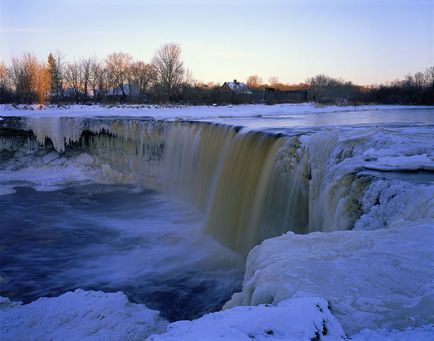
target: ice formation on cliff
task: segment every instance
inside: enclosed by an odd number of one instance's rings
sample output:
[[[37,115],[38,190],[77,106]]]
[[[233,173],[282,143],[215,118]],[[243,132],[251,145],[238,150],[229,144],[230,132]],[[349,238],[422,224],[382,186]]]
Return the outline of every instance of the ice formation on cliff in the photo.
[[[434,240],[433,221],[429,222],[372,231],[339,231],[326,233],[317,232],[306,235],[297,235],[291,232],[279,237],[268,239],[251,251],[248,257],[242,291],[233,295],[232,299],[225,305],[225,309],[241,305],[274,304],[295,296],[319,295],[330,302],[332,312],[338,319],[346,332],[352,334],[368,326],[372,328],[393,328],[400,329],[410,326],[420,326],[432,323],[432,308],[434,304],[434,250],[432,246]]]

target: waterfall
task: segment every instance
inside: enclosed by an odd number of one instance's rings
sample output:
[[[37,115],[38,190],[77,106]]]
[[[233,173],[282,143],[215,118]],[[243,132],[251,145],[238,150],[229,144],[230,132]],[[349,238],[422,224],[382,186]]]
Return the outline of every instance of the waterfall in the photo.
[[[342,149],[353,147],[339,141],[339,134],[335,129],[322,132],[293,135],[247,130],[237,127],[214,123],[179,121],[160,121],[151,119],[89,118],[32,118],[24,121],[22,130],[31,130],[39,143],[44,144],[50,140],[54,148],[60,153],[72,153],[75,149],[91,154],[97,161],[94,167],[100,167],[104,181],[130,183],[170,194],[187,201],[200,209],[208,217],[204,230],[228,247],[242,254],[247,254],[251,248],[265,239],[291,230],[298,233],[352,228],[356,219],[360,216],[358,200],[369,183],[367,177],[361,178],[352,170],[338,173],[335,166],[344,158]]]
[[[233,249],[246,254],[250,249],[260,241],[262,217],[268,185],[271,177],[276,154],[284,139],[256,132],[241,133],[230,142],[221,161],[221,166],[217,174],[215,187],[211,194],[211,200],[208,212],[207,231],[219,240]]]

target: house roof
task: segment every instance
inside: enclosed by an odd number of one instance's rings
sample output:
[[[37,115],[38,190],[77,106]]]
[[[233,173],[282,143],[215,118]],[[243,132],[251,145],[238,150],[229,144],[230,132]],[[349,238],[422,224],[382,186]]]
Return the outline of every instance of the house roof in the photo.
[[[241,82],[237,82],[235,79],[233,82],[226,82],[222,85],[224,86],[226,84],[234,93],[239,94],[248,94],[248,95],[252,94],[251,90],[248,88],[246,84]]]

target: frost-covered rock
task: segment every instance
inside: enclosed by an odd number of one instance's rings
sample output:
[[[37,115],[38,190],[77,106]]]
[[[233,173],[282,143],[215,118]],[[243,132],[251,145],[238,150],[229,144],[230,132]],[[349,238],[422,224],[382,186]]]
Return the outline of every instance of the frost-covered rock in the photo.
[[[52,151],[42,157],[42,161],[44,164],[48,164],[55,160],[59,158],[59,154],[55,151]]]
[[[354,333],[364,328],[396,328],[400,329],[410,326],[419,326],[434,323],[434,316],[431,311],[434,304],[434,220],[433,222],[404,227],[366,231],[343,231],[327,233],[312,233],[308,235],[297,235],[290,233],[265,241],[251,251],[248,258],[242,291],[233,295],[232,299],[225,305],[225,309],[240,305],[274,304],[297,295],[318,295],[330,301],[331,310],[341,323],[347,333]]]
[[[374,182],[368,187],[360,201],[362,210],[362,215],[355,224],[354,230],[372,230],[385,227],[396,226],[413,221],[434,221],[434,185],[414,185],[406,182],[398,181],[388,181],[380,180]]]
[[[85,291],[78,289],[76,291],[67,293],[55,298],[41,298],[29,304],[23,305],[18,302],[12,302],[5,298],[0,298],[0,339],[4,341],[23,340],[142,340],[151,334],[164,331],[168,323],[159,316],[159,312],[152,310],[141,304],[131,304],[123,293],[107,293],[92,291]]]
[[[80,165],[84,165],[88,166],[93,164],[94,160],[95,159],[88,154],[86,153],[82,153],[75,158],[75,162]]]
[[[68,159],[64,157],[59,157],[61,158],[56,159],[51,162],[50,161],[50,166],[60,166],[65,165],[68,161]]]
[[[318,230],[323,231],[344,230],[353,228],[361,213],[366,213],[367,207],[365,202],[364,212],[359,213],[360,199],[366,192],[379,190],[373,187],[366,188],[369,181],[377,176],[381,178],[393,174],[398,179],[405,179],[405,174],[397,172],[420,171],[434,169],[434,148],[433,129],[424,127],[386,128],[370,128],[343,128],[320,131],[310,135],[304,135],[301,139],[303,149],[307,151],[310,171],[309,176],[309,232]],[[425,192],[422,197],[417,199],[419,203],[424,200],[424,206],[431,205],[430,201],[434,196],[434,189],[432,185],[427,192],[419,189],[422,187],[413,187],[417,191],[408,190],[413,186],[408,185],[399,192],[397,182],[388,181],[379,186],[383,189],[389,186],[398,194],[407,202],[405,211],[417,210],[418,205],[410,199],[419,195],[413,192]],[[398,198],[386,203],[386,199],[381,203],[383,211],[391,211]],[[374,229],[386,224],[379,225],[375,223],[370,225],[369,229]],[[380,171],[374,177],[372,171]],[[420,215],[425,214],[421,208]]]
[[[166,333],[149,337],[147,341],[163,341],[167,340],[180,341],[203,340],[232,340],[236,341],[249,340],[295,340],[299,341],[322,340],[345,340],[345,335],[339,323],[329,310],[327,301],[321,298],[310,298],[304,297],[290,299],[282,301],[276,306],[268,305],[262,305],[254,307],[237,307],[224,311],[208,314],[196,320],[190,321],[178,321],[169,325]]]

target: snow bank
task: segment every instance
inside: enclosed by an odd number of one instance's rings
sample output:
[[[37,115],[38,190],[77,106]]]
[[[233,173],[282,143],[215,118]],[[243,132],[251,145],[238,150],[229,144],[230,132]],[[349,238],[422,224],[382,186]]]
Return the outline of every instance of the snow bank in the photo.
[[[345,340],[345,335],[339,323],[330,311],[326,300],[319,298],[308,298],[294,298],[282,301],[277,306],[261,305],[254,307],[237,307],[224,311],[205,315],[197,320],[189,321],[180,321],[169,324],[166,333],[149,337],[147,341],[159,341],[172,340],[176,341],[207,340],[232,340],[236,341],[249,340],[333,340]]]
[[[411,226],[370,231],[340,231],[328,233],[312,233],[308,235],[297,235],[290,233],[265,241],[251,251],[247,260],[246,271],[242,291],[233,295],[232,299],[225,305],[225,309],[240,305],[274,304],[298,295],[318,295],[330,301],[332,312],[338,319],[347,333],[354,333],[364,328],[401,328],[430,324],[434,322],[432,311],[434,304],[434,221],[424,224],[415,224]]]
[[[20,303],[12,302],[5,298],[0,298],[0,339],[5,341],[10,340],[122,340],[142,340],[151,334],[163,331],[168,323],[159,316],[159,312],[148,309],[145,305],[129,303],[127,297],[122,293],[107,293],[92,291],[84,291],[79,289],[54,298],[41,298],[29,304],[24,305]]]

